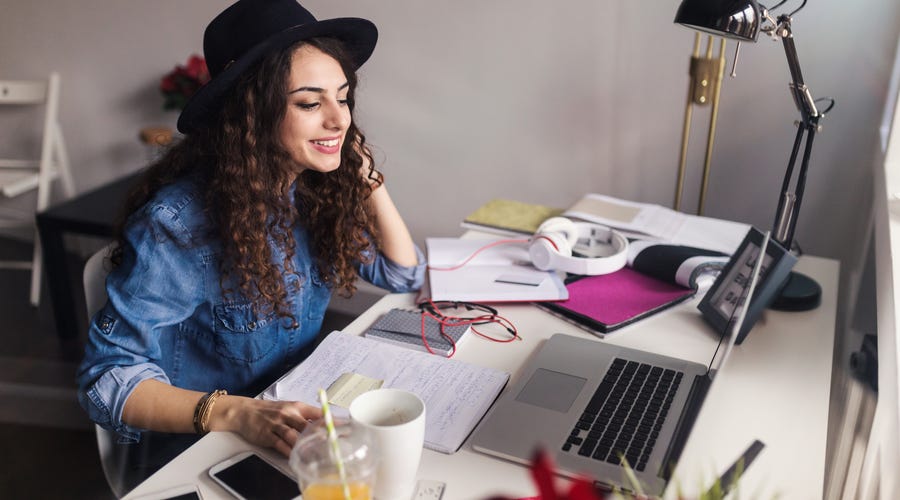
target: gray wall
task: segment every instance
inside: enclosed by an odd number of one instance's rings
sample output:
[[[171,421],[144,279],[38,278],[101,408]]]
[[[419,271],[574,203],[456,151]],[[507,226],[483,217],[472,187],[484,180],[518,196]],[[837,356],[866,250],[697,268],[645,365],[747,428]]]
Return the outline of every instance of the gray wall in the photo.
[[[457,235],[462,218],[488,199],[499,196],[564,207],[588,191],[670,206],[672,202],[693,32],[672,23],[678,0],[541,1],[499,0],[424,1],[420,0],[344,1],[309,0],[304,4],[320,18],[352,15],[370,18],[381,28],[380,46],[362,73],[359,121],[379,152],[391,192],[416,237]],[[201,47],[202,28],[229,2],[208,0],[180,1],[47,0],[30,2],[4,0],[0,16],[0,76],[39,77],[54,69],[63,74],[61,117],[79,190],[85,190],[141,167],[151,154],[136,140],[139,128],[157,124],[174,126],[176,113],[162,111],[157,85],[161,76]],[[795,18],[794,31],[805,78],[815,96],[833,96],[838,102],[818,139],[796,238],[806,252],[841,259],[854,252],[867,214],[873,157],[900,21],[900,4],[896,0],[828,1],[811,1]],[[743,45],[736,79],[725,80],[706,214],[770,227],[798,116],[787,90],[789,75],[780,45],[762,37],[757,45]],[[696,191],[707,111],[695,111],[689,190]],[[0,120],[0,146],[23,147],[18,128]],[[687,207],[693,207],[695,194],[688,192]]]

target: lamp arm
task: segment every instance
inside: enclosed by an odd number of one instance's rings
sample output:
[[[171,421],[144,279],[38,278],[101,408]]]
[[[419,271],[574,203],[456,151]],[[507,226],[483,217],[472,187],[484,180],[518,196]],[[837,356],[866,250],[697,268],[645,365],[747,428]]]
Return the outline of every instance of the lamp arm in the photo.
[[[814,137],[818,129],[818,118],[814,118],[815,122],[808,125],[798,124],[798,131],[796,135],[788,165],[785,174],[774,223],[773,236],[784,248],[790,249],[792,244],[797,220],[803,196]],[[805,134],[806,141],[795,189],[791,191],[790,186],[796,159]]]
[[[790,189],[793,172],[796,161],[805,132],[805,127],[799,126],[795,137],[786,171],[785,173],[775,214],[775,220],[773,226],[772,237],[790,251],[788,234],[791,232],[789,226],[794,218],[792,217],[796,200],[796,196]]]
[[[796,197],[792,213],[790,214],[791,220],[788,225],[789,229],[786,241],[788,249],[793,241],[796,224],[796,220],[798,216],[806,183],[806,179],[814,138],[817,131],[817,125],[812,125],[807,127],[807,136],[803,155],[796,185]]]
[[[793,239],[797,218],[802,200],[814,137],[819,128],[820,115],[808,87],[804,83],[798,57],[791,30],[791,18],[787,15],[780,15],[771,35],[781,38],[792,80],[789,86],[796,106],[801,114],[801,118],[784,178],[773,231],[775,239],[786,248],[790,249]],[[806,139],[801,166],[793,193],[790,187],[796,161],[804,134]]]
[[[800,112],[803,123],[806,124],[814,117],[819,116],[814,100],[809,89],[804,82],[794,40],[792,35],[791,18],[787,15],[781,15],[778,18],[773,35],[781,38],[792,80],[790,85],[795,104]]]

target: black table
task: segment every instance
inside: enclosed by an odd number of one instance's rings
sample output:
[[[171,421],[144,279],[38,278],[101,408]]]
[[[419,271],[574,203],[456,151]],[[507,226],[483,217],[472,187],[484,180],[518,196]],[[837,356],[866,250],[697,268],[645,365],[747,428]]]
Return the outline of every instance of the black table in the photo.
[[[80,331],[70,275],[63,234],[67,233],[111,238],[114,234],[115,224],[129,189],[136,183],[139,174],[135,173],[52,206],[36,215],[37,224],[43,249],[43,262],[53,310],[57,333],[61,339],[75,339]],[[77,288],[81,290],[80,280]]]

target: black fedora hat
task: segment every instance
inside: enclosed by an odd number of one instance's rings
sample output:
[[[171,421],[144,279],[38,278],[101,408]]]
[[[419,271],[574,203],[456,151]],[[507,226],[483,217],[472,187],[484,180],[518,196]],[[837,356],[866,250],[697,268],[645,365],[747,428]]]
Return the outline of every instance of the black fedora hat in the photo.
[[[318,36],[329,36],[341,40],[358,68],[371,56],[377,40],[377,29],[371,21],[358,18],[338,18],[319,21],[295,0],[239,0],[214,18],[207,27],[204,36],[204,54],[212,79],[194,94],[183,109],[177,123],[178,130],[186,134],[205,126],[213,113],[220,105],[223,98],[231,89],[239,76],[269,53],[282,49],[298,41]]]

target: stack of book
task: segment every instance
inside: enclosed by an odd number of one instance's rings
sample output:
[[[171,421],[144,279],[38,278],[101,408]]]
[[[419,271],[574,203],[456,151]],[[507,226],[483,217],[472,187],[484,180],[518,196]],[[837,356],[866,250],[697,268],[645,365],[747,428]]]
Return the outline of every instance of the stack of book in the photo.
[[[505,235],[532,235],[544,220],[556,216],[608,226],[625,234],[629,239],[628,266],[612,274],[596,276],[569,276],[564,285],[565,291],[557,294],[555,299],[540,298],[532,299],[545,309],[601,336],[689,299],[702,289],[697,280],[705,274],[716,274],[743,240],[749,229],[750,225],[714,218],[685,214],[659,205],[633,202],[593,193],[585,195],[566,209],[502,199],[491,200],[467,216],[461,224],[464,228]]]

